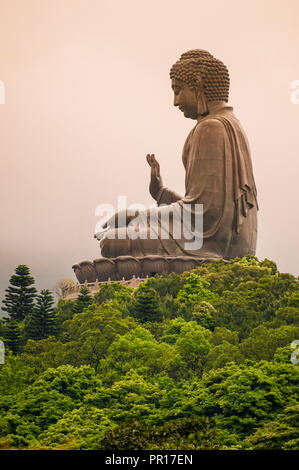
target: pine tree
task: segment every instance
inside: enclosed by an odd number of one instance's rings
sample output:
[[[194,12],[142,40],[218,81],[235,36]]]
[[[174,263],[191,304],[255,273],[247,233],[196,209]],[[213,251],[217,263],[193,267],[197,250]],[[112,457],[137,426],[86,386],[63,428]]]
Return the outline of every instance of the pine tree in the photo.
[[[54,301],[53,295],[50,290],[46,289],[41,291],[37,298],[36,304],[25,328],[25,335],[27,339],[39,340],[48,338],[49,336],[53,336],[57,331],[57,322],[53,307]]]
[[[32,287],[35,282],[34,278],[30,276],[30,269],[25,265],[19,265],[16,269],[14,275],[10,279],[10,286],[6,290],[6,295],[3,301],[4,306],[2,310],[8,313],[10,320],[22,321],[28,314],[32,313],[34,302],[36,295],[36,291],[35,287]]]
[[[74,309],[75,313],[82,313],[84,309],[88,307],[89,305],[93,303],[93,299],[89,292],[89,290],[87,287],[83,287],[80,289],[80,293],[76,301]]]
[[[163,317],[160,304],[160,298],[158,293],[154,289],[150,287],[146,284],[141,284],[134,294],[133,300],[130,307],[130,310],[133,316],[143,323],[149,321],[153,322],[157,321],[161,321]]]
[[[14,320],[11,320],[7,322],[6,327],[6,331],[5,335],[6,337],[4,343],[15,355],[19,352],[21,335],[18,323]]]
[[[2,339],[4,337],[5,333],[4,321],[0,318],[0,339]]]

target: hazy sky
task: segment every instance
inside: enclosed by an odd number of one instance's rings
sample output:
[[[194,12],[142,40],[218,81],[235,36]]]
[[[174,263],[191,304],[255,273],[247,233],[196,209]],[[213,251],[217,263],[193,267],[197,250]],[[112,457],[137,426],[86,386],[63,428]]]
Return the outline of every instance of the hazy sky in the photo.
[[[231,78],[230,101],[249,138],[260,207],[257,257],[275,259],[280,270],[298,275],[298,193],[299,105],[291,104],[291,83],[299,77],[299,0],[215,0],[211,2],[193,0],[186,2],[174,0],[0,0],[0,78],[6,86],[6,103],[0,106],[0,179],[1,228],[0,243],[1,264],[0,297],[17,264],[27,264],[36,278],[38,288],[51,288],[58,279],[73,276],[72,266],[75,262],[99,257],[99,246],[93,235],[96,223],[95,207],[102,202],[116,204],[118,195],[126,195],[128,203],[137,202],[148,204],[153,202],[148,192],[149,168],[145,160],[146,153],[154,153],[160,162],[164,185],[184,194],[184,171],[181,158],[183,144],[194,122],[183,117],[179,110],[174,108],[169,76],[169,68],[185,50],[197,48],[207,49],[227,65]]]

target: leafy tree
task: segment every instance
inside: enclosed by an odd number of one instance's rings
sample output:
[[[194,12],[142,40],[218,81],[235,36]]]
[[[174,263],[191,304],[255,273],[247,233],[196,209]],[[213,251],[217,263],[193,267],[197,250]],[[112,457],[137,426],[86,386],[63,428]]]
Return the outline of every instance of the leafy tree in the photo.
[[[117,338],[136,326],[132,317],[123,318],[120,312],[114,308],[111,304],[104,304],[97,306],[94,304],[85,309],[82,313],[74,315],[73,319],[66,321],[63,325],[63,333],[59,341],[52,337],[39,341],[35,341],[29,340],[25,346],[22,356],[23,361],[35,370],[41,372],[47,368],[52,366],[56,367],[65,364],[70,364],[74,366],[89,365],[93,367],[97,370],[101,359],[106,355],[109,347],[113,342]]]
[[[25,265],[19,265],[16,269],[14,275],[10,279],[10,286],[6,290],[5,298],[3,301],[4,306],[2,310],[8,313],[10,319],[18,321],[22,321],[28,314],[32,313],[34,302],[36,295],[36,291],[35,287],[32,287],[35,282],[34,278],[30,276],[30,269]]]
[[[101,449],[108,450],[118,449],[119,450],[178,450],[182,449],[203,450],[211,450],[218,449],[217,436],[216,430],[211,426],[207,418],[194,416],[194,417],[171,421],[161,426],[152,426],[148,427],[136,420],[123,423],[115,428],[107,431],[100,444]]]
[[[298,366],[290,362],[292,340],[298,339],[299,300],[298,280],[289,274],[279,273],[275,264],[270,260],[259,261],[254,256],[226,261],[221,260],[203,264],[190,273],[156,276],[143,283],[135,290],[114,282],[103,285],[94,299],[85,291],[78,301],[60,299],[54,313],[58,318],[59,336],[29,341],[14,354],[7,346],[5,364],[0,366],[0,449],[156,449],[293,449],[299,448],[298,423]],[[0,335],[7,345],[7,332],[11,327],[13,340],[17,340],[20,332],[24,334],[35,310],[31,310],[23,320],[0,322]]]
[[[217,312],[213,305],[208,302],[202,300],[199,304],[195,305],[192,315],[191,320],[195,321],[200,325],[208,329],[213,330],[216,324],[216,320],[215,317],[217,314]]]
[[[20,358],[23,364],[33,369],[36,374],[39,374],[52,367],[57,367],[66,364],[67,362],[64,357],[63,350],[63,344],[54,337],[50,337],[38,341],[28,340],[24,347]]]
[[[164,335],[161,339],[161,341],[174,345],[176,351],[184,361],[187,370],[201,372],[207,355],[211,348],[210,340],[212,336],[211,332],[195,322],[186,322],[183,318],[178,318],[171,321],[165,331]]]
[[[52,294],[50,290],[46,289],[41,291],[41,293],[37,296],[36,305],[33,310],[32,314],[29,317],[28,324],[26,327],[26,336],[28,339],[39,340],[48,338],[50,336],[54,336],[57,331],[57,322],[56,317],[53,310],[54,299]]]
[[[245,361],[245,359],[241,352],[239,348],[239,341],[237,332],[230,331],[229,329],[222,327],[216,327],[210,340],[212,347],[206,358],[205,367],[207,369],[212,369],[223,368],[227,364],[234,361],[237,365]]]
[[[101,384],[92,368],[85,366],[78,368],[67,365],[54,369],[49,369],[41,374],[34,383],[15,396],[8,413],[5,408],[5,402],[0,413],[0,437],[5,436],[9,438],[12,446],[27,446],[36,442],[39,435],[53,424],[57,423],[65,414],[81,406],[81,403],[87,393],[93,393]]]
[[[85,403],[90,406],[96,407],[103,410],[115,423],[121,423],[137,419],[148,425],[156,424],[163,421],[163,410],[160,409],[160,401],[165,395],[162,384],[159,384],[156,380],[150,381],[132,369],[125,374],[121,379],[115,382],[110,387],[103,386],[98,388],[94,393],[90,394],[85,397]]]
[[[112,280],[111,282],[103,284],[95,295],[93,300],[99,305],[104,302],[110,302],[115,299],[118,302],[124,302],[129,299],[130,299],[133,289]]]
[[[165,297],[168,296],[172,298],[176,298],[180,289],[181,289],[184,283],[183,277],[180,275],[175,273],[165,274],[160,275],[156,275],[150,278],[146,281],[146,285],[154,289],[160,296],[161,300]]]
[[[214,415],[217,426],[243,437],[250,435],[260,426],[266,422],[275,419],[280,412],[287,406],[295,405],[299,397],[298,383],[299,377],[299,369],[291,363],[287,364],[273,363],[263,361],[259,363],[248,362],[240,365],[230,364],[221,369],[213,370],[204,375],[200,385],[201,389],[196,392],[192,391],[190,395],[195,397],[191,401],[193,405],[193,411],[205,416]],[[186,397],[186,406],[191,407],[190,399]]]
[[[211,345],[210,342],[212,335],[210,331],[199,325],[194,322],[189,322],[181,329],[180,336],[175,345],[176,349],[187,365],[187,368],[193,371],[202,372],[207,356],[211,349]]]
[[[0,395],[7,404],[9,401],[8,396],[12,397],[12,402],[13,404],[14,397],[33,382],[36,379],[37,375],[31,366],[25,363],[20,355],[13,355],[10,351],[6,351],[5,362],[3,366],[1,366],[0,381]]]
[[[165,320],[172,319],[180,317],[188,321],[192,318],[193,312],[195,309],[192,304],[182,303],[177,300],[177,298],[172,298],[168,293],[161,301],[161,309],[163,312],[163,316]]]
[[[132,369],[145,376],[152,376],[158,373],[171,371],[177,364],[176,351],[170,345],[163,343],[159,344],[148,330],[142,327],[138,327],[118,338],[109,346],[106,357],[100,362],[99,373],[105,382],[111,383],[116,380],[120,380],[122,376]]]
[[[100,442],[107,430],[113,429],[116,425],[106,416],[104,411],[98,408],[86,405],[84,405],[65,413],[56,423],[51,425],[43,432],[39,435],[39,444],[35,444],[33,448],[46,448],[54,450],[62,449],[73,450],[98,450],[100,447]]]
[[[212,303],[217,311],[217,326],[222,326],[239,332],[241,338],[245,338],[249,335],[250,331],[264,321],[268,321],[273,319],[282,299],[292,296],[298,289],[298,280],[292,275],[278,272],[275,263],[268,260],[259,262],[255,257],[247,256],[241,259],[236,258],[225,263],[221,261],[203,265],[195,270],[198,275],[210,284],[210,288],[218,297]]]
[[[246,358],[257,361],[264,360],[271,361],[277,349],[285,346],[289,346],[291,342],[299,337],[299,326],[284,325],[276,329],[268,328],[263,324],[255,328],[251,333],[249,337],[240,344],[240,350]]]
[[[73,316],[75,312],[75,301],[68,299],[66,299],[60,298],[53,312],[56,318],[57,324],[57,331],[60,336],[63,335],[63,326],[62,326],[65,321],[72,319]]]
[[[289,345],[284,347],[278,348],[277,349],[275,353],[273,358],[273,362],[288,364],[290,363],[291,355],[291,354],[293,351],[293,349],[291,349],[290,344]]]
[[[276,327],[283,325],[294,325],[299,326],[299,291],[295,291],[290,294],[285,296],[281,299],[279,299],[277,303],[277,308],[274,317],[272,321],[271,326]]]
[[[234,291],[240,284],[252,281],[256,282],[265,276],[270,278],[278,273],[275,263],[267,260],[260,262],[255,257],[248,255],[241,259],[237,258],[227,261],[229,262],[219,261],[215,261],[208,264],[204,264],[195,270],[194,272],[204,279],[209,282],[212,291],[220,295],[222,295],[225,290]]]
[[[167,326],[165,330],[164,334],[161,339],[162,342],[165,342],[169,344],[175,344],[176,342],[179,338],[182,330],[188,323],[184,318],[178,317],[178,318],[171,320]]]
[[[204,279],[195,273],[191,273],[186,279],[185,283],[181,290],[178,293],[177,297],[178,301],[182,303],[199,304],[204,301],[212,303],[216,297],[214,293],[209,289],[210,285],[208,281],[204,280]]]
[[[149,429],[137,420],[133,420],[128,422],[123,423],[113,429],[107,431],[104,435],[101,441],[100,446],[101,450],[146,450],[149,440]]]
[[[142,326],[152,334],[156,341],[157,340],[159,342],[164,333],[167,326],[165,323],[166,322],[144,322],[143,321]]]
[[[232,344],[227,341],[223,341],[222,343],[213,347],[212,348],[206,357],[205,366],[206,369],[214,369],[223,368],[227,364],[233,362],[239,364],[245,361],[244,357],[237,346]]]
[[[256,450],[298,450],[299,446],[299,403],[298,405],[287,407],[282,413],[278,415],[276,419],[265,424],[260,428],[251,436],[247,439],[247,443]]]
[[[221,344],[225,342],[227,342],[233,345],[237,345],[239,344],[239,340],[237,332],[229,330],[229,329],[222,327],[216,327],[213,333],[213,335],[211,341],[216,346]]]
[[[106,283],[102,285],[101,286],[98,292],[95,293],[94,298],[96,304],[99,305],[104,302],[111,301],[113,300],[116,290],[116,285],[118,286],[119,284],[113,281],[110,283]]]
[[[60,351],[61,361],[77,366],[85,364],[93,367],[97,370],[101,359],[106,355],[109,347],[119,335],[123,335],[131,329],[136,327],[133,317],[127,317],[123,318],[121,313],[110,304],[103,303],[99,306],[92,304],[81,313],[74,316],[72,320],[67,321],[64,325],[67,341],[61,346]]]

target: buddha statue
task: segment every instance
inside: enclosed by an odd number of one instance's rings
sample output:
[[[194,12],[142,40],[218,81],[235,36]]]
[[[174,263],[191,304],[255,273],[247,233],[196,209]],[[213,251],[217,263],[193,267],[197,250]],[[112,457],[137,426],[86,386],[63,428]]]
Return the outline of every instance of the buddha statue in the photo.
[[[195,126],[191,129],[183,148],[182,159],[185,170],[185,196],[180,195],[163,185],[159,164],[154,154],[148,154],[146,158],[151,170],[149,190],[157,205],[153,210],[134,214],[118,214],[103,226],[103,231],[94,236],[100,241],[102,257],[92,262],[85,261],[73,267],[80,282],[123,278],[128,279],[133,276],[143,276],[161,272],[181,272],[192,269],[203,262],[220,259],[226,260],[251,254],[255,255],[257,232],[257,214],[258,206],[248,140],[228,101],[230,80],[226,66],[207,51],[198,49],[183,53],[178,61],[171,67],[170,74],[171,84],[174,95],[174,104],[186,117],[195,121]],[[187,231],[181,216],[183,211],[189,213],[191,223]],[[131,236],[134,230],[134,222],[138,219],[138,236]],[[156,216],[156,230],[150,226],[149,219]],[[198,219],[202,222],[199,228],[195,225]],[[168,218],[168,225],[162,224]]]

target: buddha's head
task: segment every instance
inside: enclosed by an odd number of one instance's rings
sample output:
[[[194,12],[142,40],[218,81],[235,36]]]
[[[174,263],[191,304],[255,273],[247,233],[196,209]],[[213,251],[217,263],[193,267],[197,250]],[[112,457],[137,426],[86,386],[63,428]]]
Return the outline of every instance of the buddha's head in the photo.
[[[174,105],[178,107],[183,112],[185,117],[195,119],[208,113],[211,102],[228,102],[229,86],[230,83],[228,69],[222,62],[214,57],[208,51],[198,49],[196,50],[191,50],[182,54],[180,58],[172,67],[170,71],[170,76],[174,93]]]

